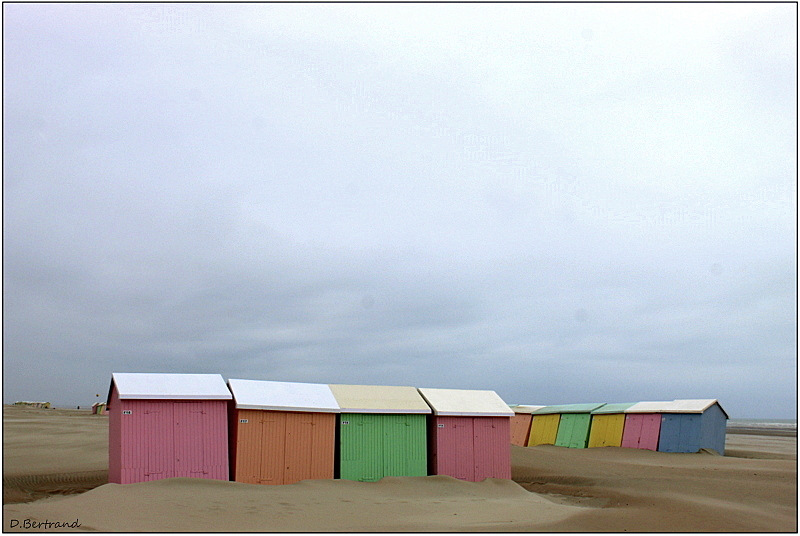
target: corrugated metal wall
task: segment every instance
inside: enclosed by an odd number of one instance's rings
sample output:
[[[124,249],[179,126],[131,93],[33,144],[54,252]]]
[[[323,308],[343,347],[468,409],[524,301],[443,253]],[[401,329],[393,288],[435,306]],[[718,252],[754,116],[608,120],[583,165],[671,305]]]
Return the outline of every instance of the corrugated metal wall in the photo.
[[[431,418],[432,452],[431,474],[446,475],[463,480],[479,482],[486,478],[511,478],[510,453],[510,417],[437,416]]]
[[[334,475],[335,415],[309,412],[287,412],[239,409],[232,423],[232,435],[236,437],[235,446],[235,460],[232,473],[235,481],[256,484],[288,484],[307,479],[331,479]]]
[[[421,414],[368,414],[344,413],[340,415],[339,438],[340,466],[339,478],[363,481],[376,481],[386,476],[427,476],[427,466],[426,416]]]
[[[518,413],[513,416],[510,423],[511,429],[511,444],[526,447],[530,433],[532,419],[532,415],[528,414],[520,414]]]
[[[260,484],[261,476],[262,439],[261,434],[261,411],[245,409],[236,409],[231,412],[230,431],[232,439],[230,445],[232,453],[231,476],[234,481],[243,483]]]
[[[433,461],[431,469],[431,474],[446,475],[463,480],[474,481],[475,467],[474,436],[473,417],[443,416],[431,417],[432,426],[430,432],[433,436],[432,447],[432,453]]]
[[[121,466],[122,468],[121,427],[121,404],[116,387],[114,385],[109,400],[109,482],[118,484],[122,483]]]
[[[533,415],[530,434],[528,442],[528,446],[534,446],[544,444],[552,445],[555,443],[559,426],[560,414],[544,414],[542,415]]]
[[[511,479],[510,444],[510,417],[475,417],[473,421],[474,425],[474,448],[475,464],[474,481],[481,481],[486,478]]]
[[[661,414],[635,413],[625,414],[625,425],[623,433],[622,447],[645,449],[654,451],[658,449],[659,435],[661,423]]]
[[[592,417],[588,448],[612,446],[617,447],[621,446],[625,422],[625,415],[621,413],[617,414],[597,414]]]
[[[225,401],[118,400],[119,414],[114,417],[116,423],[110,426],[109,449],[110,471],[109,480],[121,483],[130,483],[182,476],[228,480],[227,418]],[[115,468],[113,477],[110,470],[113,464]],[[115,460],[119,459],[118,472]]]
[[[591,415],[587,413],[573,413],[569,414],[562,414],[560,421],[556,440],[554,444],[558,446],[573,448],[585,448],[588,440],[591,420]]]
[[[711,448],[721,455],[724,455],[725,445],[727,418],[723,411],[717,403],[710,407],[702,414],[701,423],[701,438],[700,442],[702,448]]]
[[[286,450],[284,483],[288,484],[307,479],[332,479],[334,475],[334,452],[336,415],[331,413],[289,412],[286,416]]]
[[[701,414],[663,414],[661,420],[661,427],[658,445],[658,450],[662,452],[670,452],[693,453],[700,451],[700,426]]]

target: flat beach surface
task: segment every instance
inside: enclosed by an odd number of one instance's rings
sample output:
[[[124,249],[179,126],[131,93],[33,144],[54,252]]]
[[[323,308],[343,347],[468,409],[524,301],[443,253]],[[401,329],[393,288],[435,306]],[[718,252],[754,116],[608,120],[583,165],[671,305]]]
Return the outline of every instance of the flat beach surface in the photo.
[[[512,481],[490,479],[476,484],[442,476],[387,478],[373,484],[340,480],[307,481],[285,486],[264,486],[196,479],[173,479],[121,486],[107,483],[107,417],[90,414],[89,410],[33,409],[4,406],[3,435],[4,486],[3,531],[26,531],[24,521],[80,523],[79,529],[49,527],[49,531],[94,530],[105,532],[171,531],[336,532],[472,532],[476,531],[619,532],[797,532],[797,436],[744,433],[727,435],[726,455],[662,453],[622,448],[569,449],[551,446],[512,447]]]

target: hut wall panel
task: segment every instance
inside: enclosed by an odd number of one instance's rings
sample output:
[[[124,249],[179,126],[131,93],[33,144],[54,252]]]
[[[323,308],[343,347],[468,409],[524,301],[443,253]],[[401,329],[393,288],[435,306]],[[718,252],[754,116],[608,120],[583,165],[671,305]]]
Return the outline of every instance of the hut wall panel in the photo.
[[[562,414],[560,420],[554,444],[555,446],[568,447],[569,445],[575,424],[574,414]]]
[[[382,476],[427,476],[427,454],[426,415],[418,414],[391,414],[381,416],[384,430],[383,455],[384,460]]]
[[[559,426],[560,418],[560,414],[544,414],[542,415],[533,415],[529,439],[528,446],[534,446],[544,444],[552,445],[555,443]]]
[[[113,392],[115,410],[110,420],[109,453],[109,482],[130,483],[177,477],[228,479],[227,416],[225,401],[204,401],[200,402],[163,400],[119,400]],[[130,410],[130,415],[121,413]]]
[[[203,404],[198,402],[187,402],[173,402],[174,471],[171,476],[178,477],[203,478],[207,473],[205,469],[204,435]]]
[[[532,414],[519,414],[519,413],[513,416],[510,421],[511,433],[511,444],[526,447],[530,433],[532,418]]]
[[[643,414],[641,433],[639,440],[639,448],[656,451],[658,446],[661,422],[661,414]]]
[[[656,451],[658,448],[661,424],[661,414],[636,413],[626,414],[626,420],[623,435],[622,447],[646,449]]]
[[[628,414],[624,417],[626,419],[621,446],[628,448],[639,448],[639,443],[642,427],[642,418],[643,414]]]
[[[625,414],[597,414],[592,416],[592,420],[588,444],[589,448],[611,446],[618,447],[622,445],[622,441],[625,422]]]
[[[283,484],[283,478],[285,463],[286,414],[282,412],[270,411],[260,411],[261,458],[260,471],[258,478],[258,483],[276,485]]]
[[[559,425],[556,440],[554,444],[558,446],[573,448],[585,448],[588,437],[591,415],[587,413],[562,414]]]
[[[337,415],[332,413],[313,413],[313,422],[311,452],[310,464],[306,478],[311,479],[332,479],[334,475],[335,441],[335,432]]]
[[[477,482],[487,478],[511,479],[510,446],[510,417],[474,417],[473,424],[474,462],[475,466],[472,480]]]
[[[233,480],[244,483],[256,484],[260,483],[262,457],[261,430],[261,411],[246,409],[237,409],[234,414],[235,418],[231,421],[232,435],[234,439],[232,446],[235,463],[231,468]],[[242,424],[241,420],[248,421]]]
[[[435,463],[431,473],[438,475],[446,475],[463,480],[474,481],[475,468],[474,457],[474,427],[472,418],[452,416],[439,416],[432,419],[435,427],[431,432],[435,438]]]
[[[383,433],[381,429],[380,420],[381,415],[371,414],[341,413],[340,418],[340,478],[361,481],[375,481],[381,479],[383,451]]]
[[[121,415],[121,404],[116,387],[113,387],[109,400],[111,408],[109,415],[109,483],[122,483],[122,470]]]
[[[328,479],[333,478],[335,425],[336,418],[335,414],[330,414],[306,412],[286,412],[286,420],[285,470],[284,483],[288,484],[307,479]]]
[[[574,448],[586,448],[587,445],[591,427],[591,414],[585,413],[585,414],[576,414],[575,424],[570,442],[569,447]]]
[[[662,416],[661,424],[660,437],[658,445],[658,450],[662,452],[674,452],[691,453],[700,451],[700,414],[666,414]]]
[[[700,439],[701,414],[683,415],[681,422],[681,431],[679,445],[679,452],[694,453],[698,452],[701,448]]]
[[[427,476],[427,454],[425,420],[426,415],[388,414],[361,414],[345,413],[340,415],[339,437],[340,445],[340,478],[364,481],[375,481],[385,476]]]
[[[700,442],[702,448],[711,448],[719,454],[724,456],[726,425],[727,419],[724,413],[718,404],[714,404],[703,413],[701,417],[701,437]]]
[[[285,412],[284,462],[282,483],[287,484],[293,483],[304,479],[310,470],[310,461],[313,444],[313,415],[305,412]]]
[[[205,425],[203,432],[204,442],[204,470],[208,472],[206,478],[221,480],[229,480],[228,445],[228,425],[227,402],[222,400],[203,401],[206,415],[204,419]]]
[[[156,401],[136,401],[141,410],[133,410],[133,416],[143,414],[144,418],[140,429],[145,440],[145,449],[144,454],[146,461],[144,476],[146,481],[174,477],[175,465],[173,414],[173,406],[172,402]]]

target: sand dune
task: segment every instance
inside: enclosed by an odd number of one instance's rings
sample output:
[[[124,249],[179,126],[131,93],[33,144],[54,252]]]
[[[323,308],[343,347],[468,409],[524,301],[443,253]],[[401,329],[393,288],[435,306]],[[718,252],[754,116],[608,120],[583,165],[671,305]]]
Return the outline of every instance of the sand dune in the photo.
[[[476,484],[442,476],[388,478],[374,484],[339,480],[306,481],[286,486],[264,486],[196,479],[171,479],[123,486],[107,483],[107,419],[84,411],[4,408],[4,531],[25,530],[24,521],[76,523],[81,527],[60,527],[56,530],[136,531],[377,532],[565,531],[752,532],[797,531],[796,438],[752,435],[728,435],[726,457],[709,454],[674,454],[617,448],[571,449],[549,446],[526,448],[512,447],[512,481],[490,479]],[[51,525],[32,530],[54,530]]]

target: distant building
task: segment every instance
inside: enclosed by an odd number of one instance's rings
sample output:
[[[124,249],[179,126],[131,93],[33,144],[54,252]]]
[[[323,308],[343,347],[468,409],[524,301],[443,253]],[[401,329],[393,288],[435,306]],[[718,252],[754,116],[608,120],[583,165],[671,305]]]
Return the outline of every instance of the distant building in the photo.
[[[44,402],[22,401],[18,401],[13,404],[16,406],[20,406],[36,408],[45,409],[51,409],[51,402]]]

